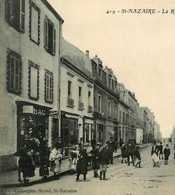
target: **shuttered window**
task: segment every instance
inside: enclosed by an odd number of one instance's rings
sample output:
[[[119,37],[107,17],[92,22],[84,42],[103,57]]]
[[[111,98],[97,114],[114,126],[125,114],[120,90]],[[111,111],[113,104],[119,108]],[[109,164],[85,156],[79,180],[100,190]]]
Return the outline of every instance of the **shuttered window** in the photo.
[[[50,55],[55,55],[56,53],[56,31],[54,27],[54,24],[46,17],[45,16],[44,25],[44,47],[48,53],[52,54]]]
[[[21,59],[20,55],[13,51],[8,49],[7,62],[7,88],[8,92],[15,93],[13,94],[17,94],[19,95],[21,91]]]
[[[45,101],[48,103],[53,103],[53,73],[49,72],[51,71],[45,70]]]
[[[11,26],[15,29],[20,32],[24,32],[25,28],[25,0],[6,0],[5,3],[5,18],[6,20],[9,24]]]

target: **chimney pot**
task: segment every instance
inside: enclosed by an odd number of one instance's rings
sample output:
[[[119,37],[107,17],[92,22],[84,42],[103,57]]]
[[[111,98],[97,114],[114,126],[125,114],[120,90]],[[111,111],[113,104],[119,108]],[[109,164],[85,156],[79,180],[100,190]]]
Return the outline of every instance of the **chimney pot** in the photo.
[[[89,57],[89,50],[86,50],[86,56]]]

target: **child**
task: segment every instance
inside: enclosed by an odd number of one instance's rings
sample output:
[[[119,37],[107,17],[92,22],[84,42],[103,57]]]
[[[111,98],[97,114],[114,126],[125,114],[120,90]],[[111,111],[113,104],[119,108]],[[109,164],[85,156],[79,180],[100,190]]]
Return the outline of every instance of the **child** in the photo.
[[[140,163],[141,165],[141,159],[140,150],[139,152],[140,147],[138,145],[134,151],[135,167],[139,166],[137,167],[141,168]]]
[[[51,161],[51,169],[49,169],[53,172],[54,172],[55,177],[58,179],[59,179],[59,174],[61,170],[61,166],[60,161],[62,158],[61,150],[62,151],[61,149],[60,149],[58,144],[56,144],[56,146],[52,149],[49,160]]]
[[[168,162],[170,154],[170,149],[168,144],[166,144],[166,148],[164,150],[164,156],[165,158],[164,165],[168,165]]]
[[[109,157],[110,159],[109,153],[109,149],[107,144],[103,145],[102,145],[99,150],[99,157],[100,173],[100,180],[102,180],[102,174],[103,176],[103,180],[109,180],[107,179],[106,178],[107,165],[109,164]]]

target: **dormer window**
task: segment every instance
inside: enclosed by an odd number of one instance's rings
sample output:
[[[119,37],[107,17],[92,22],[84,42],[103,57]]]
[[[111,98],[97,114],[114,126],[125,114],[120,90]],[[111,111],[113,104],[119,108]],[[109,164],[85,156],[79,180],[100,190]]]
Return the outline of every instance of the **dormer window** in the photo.
[[[101,79],[102,77],[102,69],[101,65],[99,65],[98,72],[98,78]]]

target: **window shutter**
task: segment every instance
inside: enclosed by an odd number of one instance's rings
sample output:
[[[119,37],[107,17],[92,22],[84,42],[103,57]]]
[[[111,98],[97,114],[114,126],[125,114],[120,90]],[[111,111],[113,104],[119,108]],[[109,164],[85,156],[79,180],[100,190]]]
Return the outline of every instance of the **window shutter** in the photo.
[[[6,0],[5,3],[5,18],[7,22],[10,22],[10,0]]]
[[[20,27],[19,23],[20,25],[20,0],[11,0],[10,3],[10,21],[11,25],[15,27],[15,28],[19,28]]]
[[[20,0],[20,30],[24,31],[25,29],[25,0]]]
[[[45,18],[44,23],[44,47],[47,51],[48,47],[48,22],[47,18]]]
[[[56,51],[56,31],[57,30],[53,29],[53,55],[55,55]]]

